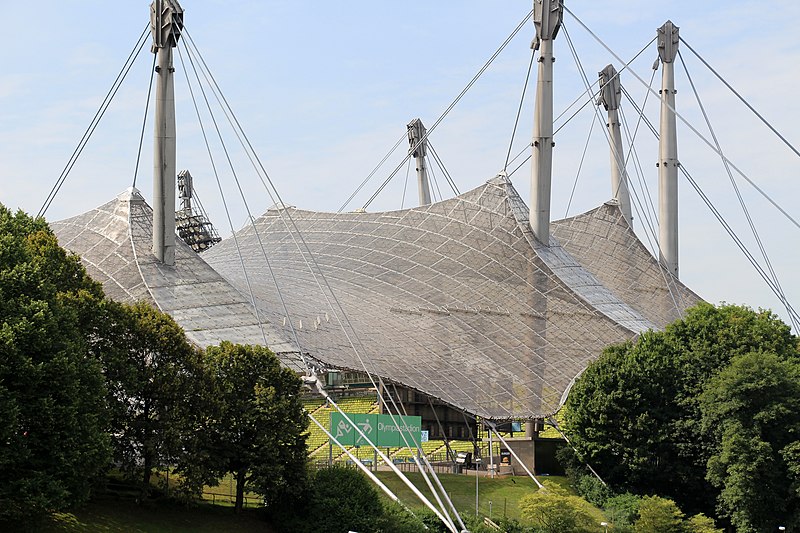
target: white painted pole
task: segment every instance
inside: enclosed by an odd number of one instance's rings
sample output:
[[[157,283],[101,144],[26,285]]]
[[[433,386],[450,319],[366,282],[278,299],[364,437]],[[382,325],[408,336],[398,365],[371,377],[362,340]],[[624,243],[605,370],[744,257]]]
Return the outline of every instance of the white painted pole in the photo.
[[[556,36],[562,20],[563,10],[560,0],[534,0],[534,22],[536,29],[536,38],[534,42],[534,48],[538,47],[539,51],[532,150],[532,160],[529,222],[536,239],[549,246],[549,233],[552,171],[553,127],[553,54],[553,40]]]
[[[175,265],[175,198],[176,176],[176,138],[173,63],[172,48],[176,47],[183,25],[183,11],[176,0],[155,0],[151,6],[151,30],[153,37],[152,51],[157,54],[154,132],[153,214],[153,252],[157,259],[167,265]]]
[[[612,65],[608,65],[599,73],[600,83],[600,96],[599,103],[603,105],[608,114],[608,121],[607,126],[609,131],[611,174],[612,198],[617,201],[623,216],[629,225],[633,227],[631,202],[628,184],[628,177],[625,166],[625,161],[618,110],[621,99],[621,86],[618,72]]]
[[[408,134],[410,150],[415,159],[417,176],[419,203],[420,206],[431,205],[431,198],[429,182],[427,172],[425,157],[427,153],[427,145],[426,130],[420,119],[416,118],[408,124]]]
[[[660,260],[667,270],[677,278],[679,274],[678,247],[678,174],[677,136],[675,104],[674,60],[677,53],[679,40],[679,28],[668,20],[664,25],[657,30],[659,56],[662,68],[659,156],[659,238]]]
[[[493,444],[492,433],[493,432],[489,431],[489,449],[490,473],[490,477],[494,479],[495,470],[494,472],[493,449]]]

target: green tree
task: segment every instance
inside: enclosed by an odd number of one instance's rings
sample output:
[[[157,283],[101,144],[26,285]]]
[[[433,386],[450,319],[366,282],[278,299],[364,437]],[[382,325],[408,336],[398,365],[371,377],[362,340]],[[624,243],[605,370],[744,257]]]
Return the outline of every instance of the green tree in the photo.
[[[798,344],[789,327],[768,311],[757,312],[745,307],[729,305],[715,306],[703,303],[688,310],[683,319],[667,326],[664,332],[646,332],[635,341],[609,347],[585,371],[572,389],[565,409],[565,429],[578,450],[580,458],[593,466],[613,488],[643,494],[658,494],[672,498],[683,508],[693,512],[714,513],[717,491],[705,477],[707,464],[716,448],[716,441],[701,428],[700,395],[707,381],[728,365],[733,357],[753,351],[768,350],[784,358],[798,358]]]
[[[642,498],[632,493],[624,493],[607,498],[603,508],[610,521],[614,527],[614,531],[630,531],[639,516],[639,506]]]
[[[232,473],[236,481],[236,511],[242,510],[245,485],[260,494],[268,507],[285,503],[287,498],[299,495],[305,487],[307,478],[306,465],[307,458],[306,435],[308,420],[300,398],[302,383],[292,370],[282,367],[276,356],[266,348],[258,346],[244,346],[224,342],[218,347],[209,347],[206,351],[205,359],[215,405],[209,412],[204,428],[192,446],[192,455],[179,468],[196,487],[204,483],[214,483],[226,473]]]
[[[800,365],[792,359],[783,359],[772,353],[752,352],[737,357],[723,370],[707,384],[700,401],[703,428],[718,444],[708,463],[707,479],[721,491],[719,495],[719,510],[742,532],[769,531],[778,521],[789,525],[795,523],[800,513],[800,501],[796,489],[796,451],[800,445]]]
[[[116,460],[122,464],[124,471],[142,483],[143,491],[148,489],[153,469],[178,461],[185,450],[188,441],[199,427],[204,407],[204,394],[207,388],[201,353],[189,343],[183,331],[172,318],[146,303],[141,302],[131,306],[118,304],[107,314],[113,323],[107,331],[113,337],[103,355],[104,369],[109,392],[109,402],[113,417],[111,428]]]
[[[89,279],[77,258],[60,248],[55,237],[43,219],[34,219],[21,212],[13,214],[0,204],[0,421],[0,521],[25,519],[26,523],[49,511],[62,509],[86,501],[94,481],[108,466],[109,449],[104,406],[104,386],[100,365],[92,355],[89,333],[81,326],[92,318],[90,310],[100,305],[104,297],[100,285]]]
[[[377,491],[371,482],[355,468],[349,467],[335,466],[317,470],[312,479],[312,494],[308,510],[308,523],[312,525],[313,531],[321,533],[345,533],[349,531],[376,531],[381,523],[384,511]]]
[[[592,532],[597,531],[597,523],[591,513],[591,506],[584,500],[576,496],[570,495],[556,484],[545,481],[545,488],[521,498],[519,505],[522,517],[532,523],[536,529],[542,533],[559,533],[568,531],[577,533]]]
[[[686,524],[686,529],[687,533],[723,533],[722,529],[717,528],[713,519],[701,513],[691,517]]]
[[[684,515],[674,501],[656,496],[646,496],[641,499],[639,506],[639,516],[634,525],[634,531],[638,533],[684,533]]]

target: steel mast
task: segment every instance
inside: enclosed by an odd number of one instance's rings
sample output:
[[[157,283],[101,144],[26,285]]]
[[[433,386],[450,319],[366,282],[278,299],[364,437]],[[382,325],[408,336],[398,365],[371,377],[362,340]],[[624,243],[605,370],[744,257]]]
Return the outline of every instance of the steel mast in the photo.
[[[675,108],[674,60],[677,53],[679,41],[679,28],[668,20],[664,25],[657,30],[657,37],[659,57],[662,65],[662,76],[659,149],[659,240],[660,260],[670,273],[678,278],[678,175],[677,136]]]
[[[174,73],[172,49],[176,46],[183,27],[183,11],[177,0],[155,0],[151,5],[151,29],[153,40],[151,51],[157,54],[156,79],[156,94],[154,138],[153,211],[153,252],[157,259],[167,265],[175,265],[175,190],[176,168],[176,136],[174,90]]]
[[[536,29],[536,37],[532,47],[539,50],[538,69],[532,149],[531,194],[529,222],[535,236],[542,244],[549,245],[549,233],[551,194],[553,134],[553,61],[553,43],[561,24],[563,16],[563,6],[561,0],[534,0],[534,22]]]
[[[426,129],[419,118],[416,118],[408,124],[408,137],[410,148],[412,155],[415,159],[418,185],[419,205],[422,206],[431,204],[431,197],[426,165],[425,158],[427,151],[427,144]]]
[[[608,65],[599,73],[600,89],[600,95],[598,103],[603,105],[608,114],[608,121],[607,126],[609,131],[610,147],[612,198],[617,201],[623,216],[631,228],[633,227],[632,209],[628,184],[628,177],[625,166],[625,159],[623,151],[620,125],[618,111],[621,99],[621,85],[618,72],[612,65]]]

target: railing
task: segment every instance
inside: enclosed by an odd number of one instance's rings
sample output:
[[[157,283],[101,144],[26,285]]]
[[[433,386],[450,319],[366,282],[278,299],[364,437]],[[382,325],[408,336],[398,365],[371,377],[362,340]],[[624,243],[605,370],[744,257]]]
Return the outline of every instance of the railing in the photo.
[[[204,492],[201,499],[214,505],[226,505],[234,506],[236,501],[236,496],[231,494],[205,491]],[[243,507],[261,507],[263,504],[263,498],[258,497],[243,495]]]

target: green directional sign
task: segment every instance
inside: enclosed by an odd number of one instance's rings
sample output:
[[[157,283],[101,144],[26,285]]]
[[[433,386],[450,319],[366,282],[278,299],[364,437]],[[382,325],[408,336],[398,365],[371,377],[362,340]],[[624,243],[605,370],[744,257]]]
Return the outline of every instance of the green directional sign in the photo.
[[[346,414],[376,446],[383,447],[405,447],[404,435],[410,446],[421,443],[421,416],[409,416],[369,414],[351,414]],[[331,416],[331,432],[334,438],[343,445],[356,446],[367,445],[367,441],[347,421],[342,414],[334,412]]]

